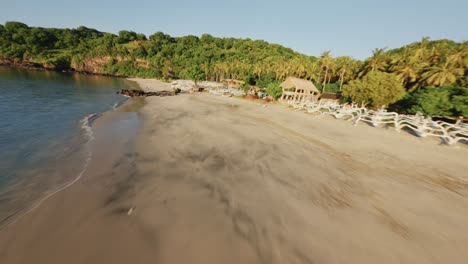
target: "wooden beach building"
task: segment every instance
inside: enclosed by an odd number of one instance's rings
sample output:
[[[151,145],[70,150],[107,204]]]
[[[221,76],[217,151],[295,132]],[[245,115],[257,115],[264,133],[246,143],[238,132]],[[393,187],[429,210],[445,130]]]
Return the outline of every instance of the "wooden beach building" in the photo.
[[[338,104],[340,97],[341,99],[341,95],[337,93],[322,93],[320,96],[320,100],[323,101],[337,102]]]
[[[288,77],[284,82],[279,85],[282,87],[283,93],[280,101],[287,101],[291,100],[298,101],[315,101],[320,97],[320,92],[311,81],[306,80],[293,77]]]

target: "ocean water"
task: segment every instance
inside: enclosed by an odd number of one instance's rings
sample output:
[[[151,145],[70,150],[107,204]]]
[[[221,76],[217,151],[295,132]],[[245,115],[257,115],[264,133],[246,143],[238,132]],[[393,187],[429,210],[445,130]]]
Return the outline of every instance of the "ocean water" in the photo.
[[[111,110],[124,101],[124,97],[116,94],[116,90],[132,88],[132,84],[123,79],[66,73],[29,71],[0,67],[0,224],[6,223],[16,215],[31,209],[44,198],[65,187],[81,176],[85,170],[90,157],[90,142],[93,138],[91,125],[92,121],[105,111]]]

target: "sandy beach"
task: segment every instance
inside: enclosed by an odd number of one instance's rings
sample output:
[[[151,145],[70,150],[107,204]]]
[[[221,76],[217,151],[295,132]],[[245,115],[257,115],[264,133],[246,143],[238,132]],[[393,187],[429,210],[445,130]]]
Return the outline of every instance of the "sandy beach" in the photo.
[[[105,115],[96,122],[93,158],[87,172],[76,184],[46,200],[41,206],[0,231],[0,263],[304,263],[466,263],[468,239],[468,149],[465,144],[454,147],[442,145],[438,140],[417,138],[405,132],[397,133],[393,129],[375,128],[365,125],[354,127],[348,122],[293,111],[279,104],[260,105],[254,102],[202,93],[163,97],[148,97],[139,112],[143,120],[141,128],[129,120],[127,111]],[[170,90],[169,85],[155,80],[135,79],[145,91]]]

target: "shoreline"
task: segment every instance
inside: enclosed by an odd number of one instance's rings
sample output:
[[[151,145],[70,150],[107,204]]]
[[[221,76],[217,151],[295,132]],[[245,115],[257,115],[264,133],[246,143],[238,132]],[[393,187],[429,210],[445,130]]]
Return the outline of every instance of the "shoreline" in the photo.
[[[109,114],[99,118],[96,123],[95,153],[87,171],[77,183],[50,198],[35,210],[7,229],[0,231],[0,261],[7,263],[204,263],[396,263],[463,263],[468,256],[464,248],[468,241],[468,235],[461,232],[468,214],[468,177],[463,174],[468,168],[464,158],[468,155],[468,149],[442,147],[414,137],[406,137],[392,131],[364,126],[353,127],[349,123],[321,117],[313,118],[278,105],[260,106],[249,101],[200,93],[179,95],[172,97],[147,97],[140,100],[136,112],[123,106],[116,109],[123,112],[119,122],[111,122]],[[152,89],[164,89],[166,84],[153,80],[151,86],[145,78],[143,84]],[[132,120],[131,115],[142,116],[139,129]]]
[[[61,73],[75,73],[85,75],[92,75],[108,77],[119,78],[136,78],[133,76],[119,75],[108,73],[99,73],[84,71],[77,71],[73,69],[62,70],[53,68],[48,68],[40,63],[30,62],[16,62],[9,60],[2,60],[0,63],[0,67],[6,67],[14,69],[32,71],[45,71]]]
[[[110,109],[104,112],[96,113],[83,117],[80,121],[81,126],[80,126],[84,134],[88,137],[88,141],[85,144],[84,148],[90,147],[89,153],[87,154],[82,168],[75,177],[64,183],[59,187],[55,189],[51,189],[46,191],[29,205],[23,208],[19,208],[13,213],[0,220],[0,230],[7,228],[38,208],[51,197],[67,189],[80,180],[87,170],[92,157],[92,146],[94,139],[93,124],[105,115],[111,115],[115,111],[121,111],[120,107],[123,109],[129,109],[135,105],[139,105],[138,99],[131,101],[130,98],[125,98],[118,102]]]
[[[92,127],[95,139],[90,142],[92,150],[88,165],[81,175],[65,186],[42,198],[31,208],[12,222],[3,226],[0,230],[0,262],[11,263],[17,262],[10,259],[11,255],[4,253],[15,247],[15,243],[11,244],[11,240],[27,236],[35,237],[40,236],[50,238],[47,231],[51,228],[67,232],[78,226],[65,221],[75,221],[75,216],[84,216],[90,213],[94,214],[98,208],[102,206],[102,202],[112,195],[107,182],[108,178],[102,176],[118,167],[118,172],[113,173],[113,177],[124,177],[133,171],[130,160],[134,158],[126,156],[128,152],[132,151],[137,132],[141,124],[139,115],[136,111],[144,104],[141,99],[131,99],[118,108],[104,112],[96,119],[92,121]],[[35,252],[41,255],[41,251],[35,251],[36,246],[28,253]],[[22,252],[23,258],[28,259],[29,255]],[[114,179],[112,185],[117,184],[118,180]],[[41,228],[35,228],[38,224]]]
[[[48,199],[54,195],[60,192],[65,190],[81,179],[81,178],[88,168],[89,162],[92,157],[92,152],[90,151],[87,156],[84,162],[82,170],[78,172],[77,176],[69,182],[64,183],[64,186],[58,188],[58,189],[46,191],[43,195],[26,207],[17,209],[15,212],[7,216],[0,221],[0,230],[6,228],[10,225],[14,224],[23,217],[39,207]],[[85,147],[89,145],[94,139],[92,128],[92,123],[105,113],[95,113],[87,116],[80,120],[81,128],[85,134],[89,137]]]
[[[46,191],[42,197],[40,197],[29,206],[19,209],[14,213],[8,216],[0,221],[0,230],[6,228],[10,225],[14,224],[22,218],[38,208],[51,197],[60,192],[64,191],[80,180],[88,168],[89,163],[92,158],[92,151],[90,151],[84,162],[82,170],[78,173],[76,177],[69,182],[65,183],[64,186],[52,191]],[[89,135],[90,138],[86,144],[87,145],[91,144],[94,139],[92,128],[92,123],[101,116],[104,114],[102,113],[98,113],[89,115],[83,119],[82,118],[83,123],[82,127],[85,131],[84,133]]]

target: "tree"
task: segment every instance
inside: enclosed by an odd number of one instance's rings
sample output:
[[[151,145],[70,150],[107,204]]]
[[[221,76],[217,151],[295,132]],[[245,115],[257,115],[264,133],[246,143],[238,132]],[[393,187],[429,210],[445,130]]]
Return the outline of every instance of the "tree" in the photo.
[[[460,45],[460,46],[456,48],[450,52],[447,58],[447,61],[454,65],[455,67],[460,68],[464,68],[468,67],[468,45]]]
[[[428,87],[423,90],[417,92],[413,95],[411,100],[413,105],[410,107],[408,112],[414,114],[418,112],[424,114],[428,116],[451,116],[452,114],[451,108],[454,107],[450,101],[450,92],[446,89],[440,89],[433,87]]]
[[[197,64],[193,64],[195,65],[192,65],[188,68],[186,73],[185,76],[187,78],[194,81],[195,85],[195,87],[199,87],[197,83],[205,78],[205,74],[202,68]]]
[[[312,81],[318,82],[319,76],[318,77],[319,71],[318,69],[319,67],[317,62],[310,62],[306,67],[306,74],[305,78],[306,78]]]
[[[149,39],[152,41],[163,43],[166,43],[170,42],[171,38],[170,35],[165,34],[162,32],[157,32],[149,36]]]
[[[203,34],[200,39],[201,42],[209,44],[210,43],[212,43],[215,39],[212,35],[208,34]]]
[[[425,65],[427,65],[419,62],[419,63],[413,59],[408,59],[409,60],[408,62],[404,61],[401,63],[392,66],[391,69],[395,74],[396,72],[396,76],[400,78],[402,85],[405,86],[409,83],[415,83],[420,77],[420,73]],[[415,85],[413,87],[414,89],[410,89],[410,91],[414,90],[415,89],[419,87]]]
[[[441,58],[441,54],[439,50],[435,47],[434,46],[428,56],[421,59],[424,63],[425,62],[432,64],[437,63]]]
[[[138,39],[137,33],[132,31],[122,30],[120,30],[118,36],[118,40],[117,38],[118,43],[127,43]]]
[[[331,68],[332,69],[334,67],[334,63],[333,58],[330,53],[330,51],[327,51],[323,52],[320,58],[320,64],[323,71],[324,69],[324,77],[323,82],[323,86],[324,88],[326,84],[329,77],[328,75]]]
[[[5,30],[11,32],[16,32],[21,29],[29,29],[29,27],[25,24],[20,22],[12,21],[7,21],[4,26]]]
[[[447,62],[442,66],[435,66],[431,67],[422,75],[423,79],[427,82],[428,85],[435,86],[439,86],[450,85],[456,82],[458,78],[462,77],[465,71],[461,68],[454,68],[452,63]]]
[[[455,115],[461,116],[468,117],[468,94],[464,96],[462,95],[453,96],[451,99],[455,112],[454,110]]]
[[[95,29],[88,28],[84,26],[81,26],[79,27],[73,31],[75,33],[81,38],[85,39],[88,38],[90,39],[97,38],[103,35],[104,34],[100,32]]]
[[[447,87],[447,88],[450,92],[451,96],[450,101],[451,101],[453,105],[453,109],[452,111],[455,116],[461,116],[468,117],[468,88],[464,87]]]
[[[146,35],[145,35],[142,33],[137,33],[136,35],[136,39],[140,41],[145,41],[147,40]]]
[[[366,70],[367,72],[384,71],[388,65],[387,60],[387,56],[385,52],[385,49],[374,49],[373,54],[373,55],[368,61],[366,66]]]
[[[375,108],[382,106],[386,106],[403,98],[405,94],[405,90],[400,81],[395,75],[376,71],[377,72],[370,72],[361,79],[351,81],[343,87],[343,96],[348,97],[354,102],[363,104]]]
[[[257,63],[253,65],[253,72],[259,80],[262,76],[262,73],[263,75],[265,69],[264,68],[262,64],[258,63]]]
[[[233,38],[219,38],[206,34],[199,38],[195,36],[175,37],[159,32],[152,34],[147,42],[145,36],[131,31],[121,31],[119,36],[83,26],[73,29],[47,28],[31,27],[19,22],[6,22],[0,29],[0,58],[20,63],[28,63],[61,69],[74,68],[78,70],[89,64],[99,65],[106,61],[112,62],[95,69],[97,73],[108,74],[131,75],[165,79],[188,78],[188,71],[194,64],[202,69],[206,80],[220,81],[225,78],[233,78],[243,80],[265,89],[272,82],[280,82],[290,75],[311,80],[319,88],[325,87],[326,91],[338,91],[353,80],[361,78],[370,72],[383,72],[395,74],[410,95],[430,84],[439,88],[445,85],[468,87],[468,42],[457,42],[444,39],[431,41],[427,38],[393,50],[374,49],[372,56],[364,61],[356,60],[346,57],[333,58],[329,52],[324,52],[320,58],[304,55],[277,44],[271,44],[265,41]],[[455,114],[466,112],[466,96],[461,94],[451,95],[449,99],[454,106],[451,111]],[[399,110],[405,113],[412,105],[394,104],[400,106]],[[137,40],[137,43],[125,44]]]
[[[426,87],[423,89],[414,93],[406,98],[404,104],[406,104],[407,112],[413,114],[419,112],[429,116],[468,116],[468,88],[460,87],[450,87],[446,86],[444,87]]]
[[[423,37],[420,42],[414,54],[414,56],[413,58],[417,60],[422,60],[425,58],[427,49],[429,42],[429,37]]]
[[[339,89],[341,91],[345,77],[348,73],[349,76],[351,66],[352,64],[352,58],[347,56],[340,56],[342,57],[337,57],[336,60],[339,70],[338,71],[340,84]]]
[[[278,99],[282,94],[282,89],[279,84],[280,83],[274,82],[267,84],[266,93],[276,99]]]

